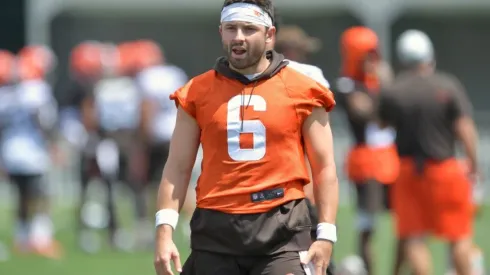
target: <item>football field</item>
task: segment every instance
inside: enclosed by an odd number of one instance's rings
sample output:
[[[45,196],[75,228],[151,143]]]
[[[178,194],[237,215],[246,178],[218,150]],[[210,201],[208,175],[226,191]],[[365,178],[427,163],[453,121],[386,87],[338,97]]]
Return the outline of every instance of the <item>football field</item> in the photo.
[[[11,238],[13,209],[3,209],[0,216],[0,239],[4,245],[0,249],[0,275],[7,275],[132,275],[147,275],[154,274],[152,263],[153,257],[152,252],[135,252],[129,253],[112,251],[106,248],[95,254],[86,254],[79,249],[75,233],[75,212],[67,208],[58,208],[55,215],[55,221],[59,229],[57,235],[64,246],[66,254],[64,258],[58,261],[48,260],[32,256],[21,256],[12,252]],[[390,274],[391,263],[393,259],[393,237],[390,218],[386,215],[379,219],[375,243],[376,257],[376,274],[383,275]],[[338,220],[339,234],[339,241],[335,247],[335,259],[338,261],[345,257],[354,253],[356,248],[355,230],[352,207],[342,207],[339,212]],[[486,253],[486,264],[490,263],[490,239],[487,234],[490,230],[490,207],[487,207],[477,222],[476,240]],[[431,241],[431,248],[434,254],[435,275],[443,274],[445,259],[444,245],[436,241]],[[184,260],[188,256],[189,250],[189,243],[182,233],[182,230],[177,230],[176,241]],[[132,213],[126,201],[120,206],[119,215],[126,218],[125,225],[129,227],[131,215],[123,213]]]

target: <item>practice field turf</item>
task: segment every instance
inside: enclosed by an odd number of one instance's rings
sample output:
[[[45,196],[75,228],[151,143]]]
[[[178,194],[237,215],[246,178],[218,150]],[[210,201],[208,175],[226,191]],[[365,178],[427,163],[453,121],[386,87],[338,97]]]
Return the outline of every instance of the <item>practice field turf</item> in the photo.
[[[99,253],[90,255],[82,252],[78,249],[74,226],[74,212],[67,209],[59,209],[56,213],[56,224],[61,228],[58,233],[59,239],[64,243],[67,254],[64,259],[59,261],[52,261],[31,256],[24,256],[10,255],[9,259],[0,261],[0,275],[129,275],[147,275],[154,274],[152,263],[153,257],[151,252],[124,253],[111,251],[106,248]],[[385,215],[379,220],[378,225],[379,230],[376,236],[375,248],[377,255],[376,275],[389,275],[393,256],[393,242],[390,218]],[[335,259],[338,261],[344,257],[354,253],[356,247],[355,228],[353,220],[353,209],[349,207],[340,208],[338,221],[339,233],[339,241],[335,248]],[[487,207],[477,223],[477,233],[476,238],[478,243],[486,253],[485,257],[486,263],[490,263],[490,239],[487,235],[490,231],[490,207]],[[11,249],[11,240],[10,236],[13,210],[3,209],[0,213],[0,240]],[[434,261],[436,268],[436,275],[443,274],[443,268],[445,260],[444,246],[434,240],[431,247],[435,256]],[[189,254],[188,243],[182,234],[178,234],[177,240],[183,259]],[[124,207],[118,212],[131,214],[130,207]],[[0,259],[5,254],[0,250]],[[129,214],[125,218],[130,219]]]

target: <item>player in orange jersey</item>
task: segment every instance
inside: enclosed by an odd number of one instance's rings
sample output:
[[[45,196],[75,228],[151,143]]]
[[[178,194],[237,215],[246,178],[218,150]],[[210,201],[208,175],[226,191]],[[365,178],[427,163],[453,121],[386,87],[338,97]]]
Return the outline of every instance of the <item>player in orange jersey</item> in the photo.
[[[354,143],[347,157],[347,173],[356,190],[357,206],[357,223],[359,238],[359,254],[363,258],[368,274],[372,274],[373,268],[372,241],[375,229],[376,216],[381,210],[390,210],[389,193],[392,184],[398,176],[398,158],[394,144],[395,136],[394,130],[390,128],[380,129],[373,115],[379,93],[384,83],[379,71],[383,63],[379,54],[378,38],[375,32],[366,27],[356,26],[348,29],[342,34],[341,43],[342,66],[341,71],[342,77],[338,79],[336,89],[338,93],[337,100],[346,113]],[[401,266],[401,245],[397,245],[397,259],[395,267],[397,273]]]
[[[176,126],[171,142],[169,156],[160,186],[156,219],[157,230],[155,258],[155,267],[158,274],[172,274],[171,262],[181,274],[306,274],[308,268],[320,274],[325,273],[330,261],[333,245],[337,240],[335,223],[338,201],[338,185],[333,156],[333,145],[328,113],[336,104],[329,89],[288,66],[281,55],[268,50],[275,34],[272,4],[270,0],[226,0],[221,13],[220,33],[227,56],[218,59],[214,69],[194,78],[171,96],[179,106]],[[182,268],[172,235],[186,192],[200,142],[203,150],[202,172],[197,183],[197,207],[191,222],[191,254]],[[311,225],[303,187],[310,181],[304,158],[307,154],[311,167],[320,221],[317,232],[317,240],[312,244],[310,233]]]

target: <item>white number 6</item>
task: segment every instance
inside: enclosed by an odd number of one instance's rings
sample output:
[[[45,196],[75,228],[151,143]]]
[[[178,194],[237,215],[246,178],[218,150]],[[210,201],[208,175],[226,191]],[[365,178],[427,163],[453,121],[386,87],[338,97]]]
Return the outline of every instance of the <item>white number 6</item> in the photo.
[[[243,102],[248,105],[253,107],[254,111],[266,111],[266,102],[263,97],[256,95],[246,95],[242,100],[242,95],[237,95],[228,101],[227,126],[227,133],[228,153],[231,158],[236,161],[256,161],[261,159],[265,156],[266,150],[266,128],[260,120],[245,120],[241,121],[240,112]],[[253,133],[253,149],[244,149],[240,148],[240,133]],[[243,132],[242,129],[242,122],[243,124]]]

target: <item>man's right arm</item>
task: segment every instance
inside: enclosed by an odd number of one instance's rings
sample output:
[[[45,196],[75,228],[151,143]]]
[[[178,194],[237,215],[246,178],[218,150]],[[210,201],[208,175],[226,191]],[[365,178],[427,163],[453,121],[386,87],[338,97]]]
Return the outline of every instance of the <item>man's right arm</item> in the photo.
[[[470,164],[471,173],[476,173],[478,169],[477,168],[477,148],[478,136],[474,121],[471,117],[465,116],[460,116],[455,122],[455,129],[457,134],[463,145],[465,152]]]
[[[164,170],[158,193],[157,205],[158,210],[167,209],[179,212],[183,205],[186,195],[194,164],[196,159],[200,141],[200,129],[195,119],[180,107],[177,113],[177,120],[173,135],[171,140],[169,154]],[[171,226],[165,224],[158,227],[157,235],[166,232],[172,232],[173,230]]]
[[[467,96],[466,91],[460,81],[454,80],[455,91],[454,96],[451,102],[451,115],[454,122],[454,129],[457,136],[462,143],[465,152],[469,162],[470,168],[470,173],[474,174],[478,172],[477,156],[478,134],[472,115],[472,107],[470,101]]]

